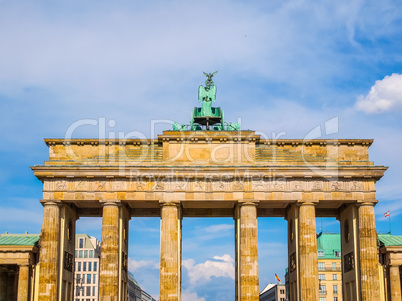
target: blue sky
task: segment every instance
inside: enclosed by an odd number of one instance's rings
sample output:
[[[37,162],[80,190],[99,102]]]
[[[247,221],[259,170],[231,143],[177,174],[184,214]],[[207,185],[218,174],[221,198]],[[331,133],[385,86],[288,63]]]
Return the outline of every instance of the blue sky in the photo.
[[[205,81],[202,71],[220,71],[214,79],[218,89],[216,104],[224,108],[227,121],[241,120],[243,129],[260,131],[269,137],[302,138],[315,128],[337,116],[338,131],[327,138],[373,138],[375,142],[370,149],[370,157],[376,164],[390,166],[385,176],[377,185],[376,223],[379,232],[388,232],[388,221],[382,214],[389,209],[391,213],[393,233],[402,235],[401,169],[402,123],[402,2],[397,0],[369,1],[358,0],[320,1],[210,1],[14,1],[0,0],[0,123],[1,127],[0,162],[0,233],[40,232],[42,214],[41,199],[41,185],[28,166],[44,163],[49,153],[43,138],[63,138],[70,125],[81,119],[112,121],[106,129],[106,135],[136,131],[148,137],[170,128],[169,124],[158,121],[154,128],[151,120],[170,120],[187,123],[197,100],[197,87]],[[232,219],[196,219],[184,218],[183,223],[183,300],[234,300],[233,264],[234,232]],[[158,296],[159,218],[133,218],[130,224],[130,268],[141,285],[154,296]],[[276,218],[260,218],[259,222],[260,288],[274,280],[274,272],[283,278],[286,261],[286,221]],[[100,220],[83,218],[78,221],[78,230],[100,237]],[[84,126],[75,132],[75,137],[99,137],[99,129],[94,126]],[[317,220],[317,228],[339,232],[339,225],[335,219]]]

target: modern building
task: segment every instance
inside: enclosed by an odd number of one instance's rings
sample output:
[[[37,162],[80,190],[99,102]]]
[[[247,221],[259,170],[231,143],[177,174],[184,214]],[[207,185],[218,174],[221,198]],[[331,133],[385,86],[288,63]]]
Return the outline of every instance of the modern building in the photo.
[[[127,284],[128,282],[127,288],[128,286],[128,301],[137,301],[141,300],[141,289],[134,277],[132,273],[128,272],[128,279]]]
[[[6,234],[0,234],[0,301],[31,300],[38,300],[34,298],[38,288],[34,285],[38,275],[37,265],[38,259],[39,247],[38,243],[39,239],[39,234],[8,234],[6,231]]]
[[[389,234],[378,234],[379,258],[381,266],[380,280],[382,280],[382,284],[383,294],[386,298],[382,300],[401,300],[401,284],[402,248],[402,236],[397,236]]]
[[[340,234],[328,233],[319,233],[317,236],[318,269],[319,287],[319,301],[342,301],[342,274],[341,251],[341,241]]]
[[[97,239],[86,234],[76,234],[75,264],[74,283],[74,301],[98,301],[99,274],[100,250],[100,243]]]
[[[260,292],[259,299],[261,301],[287,301],[286,296],[286,289],[285,284],[269,284]]]
[[[152,296],[147,293],[143,290],[141,288],[135,279],[132,273],[128,272],[128,301],[154,301],[156,300],[152,298]]]

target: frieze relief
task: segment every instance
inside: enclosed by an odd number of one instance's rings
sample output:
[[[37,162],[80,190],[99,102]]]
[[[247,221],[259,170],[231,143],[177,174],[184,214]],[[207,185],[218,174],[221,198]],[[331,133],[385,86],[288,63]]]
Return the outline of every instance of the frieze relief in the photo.
[[[243,179],[211,178],[195,179],[160,178],[148,177],[147,178],[135,179],[137,178],[122,180],[113,179],[107,180],[99,180],[89,179],[77,180],[71,179],[61,180],[45,181],[44,186],[44,191],[76,191],[80,192],[85,191],[165,191],[192,191],[196,192],[213,191],[243,191],[247,190],[272,192],[283,191],[351,191],[364,191],[364,181],[342,181],[338,180],[334,181],[300,180],[274,179],[265,178]]]
[[[67,182],[67,181],[62,180],[60,181],[56,181],[55,184],[55,189],[53,190],[59,190],[64,191],[62,190],[67,190],[68,187]]]
[[[252,183],[252,189],[256,191],[263,191],[267,190],[267,183],[262,179],[258,179],[260,180],[253,180]]]
[[[311,184],[311,189],[314,190],[323,190],[323,182],[321,181],[313,181]]]
[[[343,190],[343,182],[339,181],[332,181],[334,182],[330,182],[329,185],[330,190],[333,190],[338,191]]]
[[[94,184],[94,190],[97,191],[102,191],[106,190],[106,181],[95,181]]]
[[[223,191],[227,190],[228,185],[227,181],[219,180],[218,181],[214,181],[212,186],[214,191]]]
[[[349,183],[349,190],[354,191],[359,191],[363,190],[363,183],[361,182],[355,181],[353,181]]]
[[[241,181],[235,181],[232,186],[234,188],[232,189],[237,191],[241,190],[240,191],[244,190],[244,183]]]
[[[193,182],[193,190],[196,191],[205,191],[206,184],[205,182],[200,180],[197,180]]]

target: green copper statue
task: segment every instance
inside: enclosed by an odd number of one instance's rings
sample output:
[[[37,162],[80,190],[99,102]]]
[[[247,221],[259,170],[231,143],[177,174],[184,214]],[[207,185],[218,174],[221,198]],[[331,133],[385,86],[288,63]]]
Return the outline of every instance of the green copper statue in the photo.
[[[180,124],[175,121],[172,125],[174,131],[199,131],[203,130],[224,131],[240,131],[241,129],[239,122],[233,123],[228,123],[224,121],[224,111],[219,107],[212,107],[212,102],[216,102],[216,87],[212,78],[218,71],[212,73],[207,73],[203,72],[207,79],[205,82],[205,87],[201,85],[198,90],[198,101],[202,101],[202,107],[195,107],[191,114],[191,119],[190,124]]]
[[[202,101],[201,115],[204,116],[213,116],[211,106],[212,108],[212,102],[216,102],[216,87],[212,78],[218,71],[217,71],[213,73],[207,73],[203,72],[206,77],[207,75],[207,79],[205,83],[205,87],[204,88],[201,84],[199,87],[198,96],[198,101]]]

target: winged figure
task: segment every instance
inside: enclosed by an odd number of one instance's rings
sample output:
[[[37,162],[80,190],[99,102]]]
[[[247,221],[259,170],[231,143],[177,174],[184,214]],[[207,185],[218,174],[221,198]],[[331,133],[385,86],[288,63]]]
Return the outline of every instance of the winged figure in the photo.
[[[198,96],[198,101],[202,101],[201,115],[204,116],[212,116],[212,112],[211,105],[212,107],[212,102],[216,102],[216,87],[213,82],[212,77],[219,71],[217,71],[213,73],[207,73],[203,72],[206,77],[207,75],[207,79],[205,83],[205,87],[204,88],[201,84],[199,87]]]

